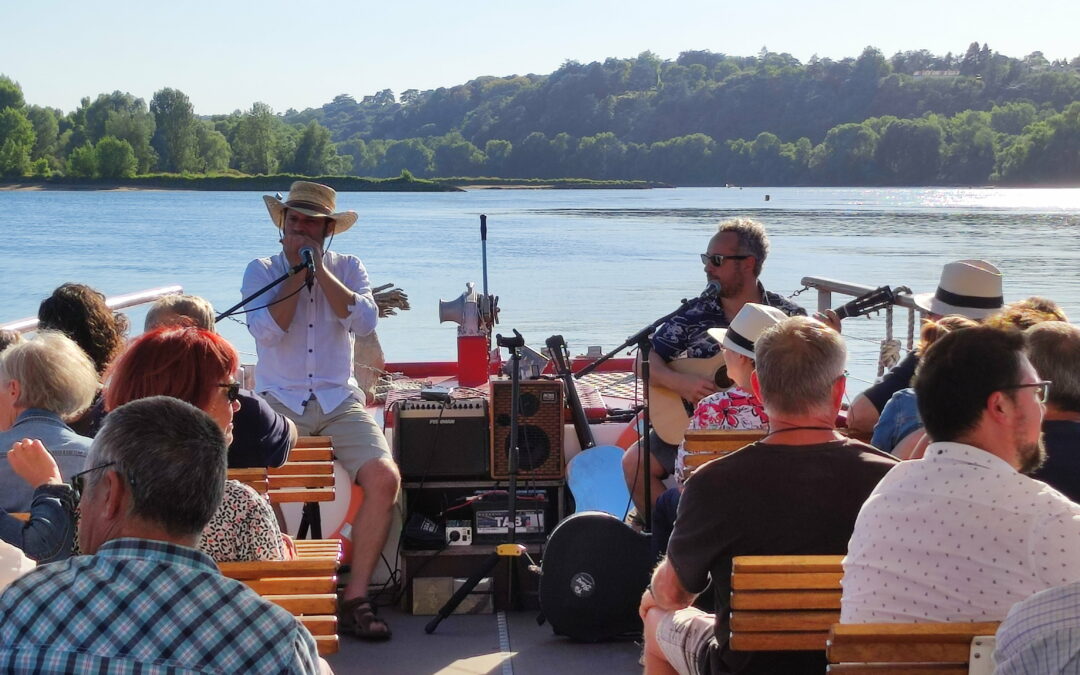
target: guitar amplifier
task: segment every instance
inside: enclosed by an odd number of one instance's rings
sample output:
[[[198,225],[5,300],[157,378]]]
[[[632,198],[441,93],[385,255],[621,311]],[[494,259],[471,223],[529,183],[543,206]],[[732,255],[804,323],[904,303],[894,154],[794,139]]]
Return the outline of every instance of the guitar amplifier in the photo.
[[[487,478],[489,474],[489,426],[487,401],[479,398],[455,399],[445,403],[436,401],[404,400],[396,409],[394,443],[396,457],[403,480],[430,480],[472,478]]]
[[[558,479],[564,476],[563,443],[563,424],[564,392],[562,381],[540,380],[520,381],[518,432],[518,478]],[[492,380],[490,386],[492,416],[491,475],[496,480],[506,479],[509,473],[510,428],[511,416],[511,382],[507,380]]]

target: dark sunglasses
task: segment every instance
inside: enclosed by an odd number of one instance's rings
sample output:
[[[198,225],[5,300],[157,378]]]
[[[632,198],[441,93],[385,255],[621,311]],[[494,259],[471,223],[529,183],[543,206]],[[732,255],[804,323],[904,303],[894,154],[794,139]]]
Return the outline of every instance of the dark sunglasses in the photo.
[[[710,254],[704,253],[699,255],[703,264],[711,264],[716,267],[720,267],[725,260],[741,260],[754,257],[750,255],[730,255]]]
[[[1044,403],[1047,401],[1049,390],[1049,386],[1053,383],[1050,381],[1041,381],[1037,382],[1005,386],[1000,389],[1007,390],[1027,388],[1036,388],[1036,397],[1040,402]]]
[[[74,499],[77,504],[80,500],[85,487],[85,480],[84,476],[92,472],[110,467],[116,465],[115,460],[101,465],[87,469],[72,476],[70,481],[74,494]]]
[[[238,400],[241,386],[239,382],[232,382],[230,383],[222,383],[217,385],[217,386],[226,388],[226,394],[230,402],[234,402]]]

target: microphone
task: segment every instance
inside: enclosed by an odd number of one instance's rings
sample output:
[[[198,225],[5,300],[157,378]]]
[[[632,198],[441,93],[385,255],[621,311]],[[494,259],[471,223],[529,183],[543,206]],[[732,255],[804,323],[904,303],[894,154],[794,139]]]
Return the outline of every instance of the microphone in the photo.
[[[314,257],[314,249],[310,246],[304,246],[299,251],[302,261],[302,262],[307,269],[307,279],[306,283],[309,290],[311,289],[314,281],[315,268]]]
[[[719,295],[722,287],[720,282],[715,280],[710,280],[699,297],[704,299],[713,298]]]

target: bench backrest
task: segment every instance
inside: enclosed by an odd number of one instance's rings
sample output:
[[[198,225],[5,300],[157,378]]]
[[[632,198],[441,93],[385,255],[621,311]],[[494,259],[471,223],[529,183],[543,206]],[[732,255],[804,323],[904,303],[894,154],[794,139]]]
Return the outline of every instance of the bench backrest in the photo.
[[[760,440],[768,433],[764,430],[735,431],[710,429],[708,430],[688,430],[684,437],[684,449],[686,453],[684,463],[687,468],[691,472],[705,463],[736,451],[750,444]]]
[[[959,623],[929,623],[846,624],[836,624],[830,630],[827,651],[830,664],[828,672],[852,675],[887,672],[924,672],[949,673],[992,672],[993,637],[998,627],[999,622]]]
[[[840,582],[843,573],[840,555],[792,555],[788,556],[740,556],[733,558],[730,631],[729,645],[735,651],[787,651],[824,650],[830,627],[839,621],[841,591]]]
[[[332,437],[327,436],[298,437],[296,444],[289,454],[288,461],[280,467],[228,469],[228,477],[249,485],[261,494],[267,494],[272,503],[314,502],[333,501],[335,497]]]

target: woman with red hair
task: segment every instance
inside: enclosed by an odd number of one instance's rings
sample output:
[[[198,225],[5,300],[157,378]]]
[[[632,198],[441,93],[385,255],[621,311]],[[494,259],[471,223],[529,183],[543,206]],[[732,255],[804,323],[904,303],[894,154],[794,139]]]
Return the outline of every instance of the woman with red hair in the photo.
[[[227,443],[232,441],[232,415],[240,408],[236,397],[240,386],[232,377],[239,365],[238,353],[224,338],[212,332],[192,327],[165,327],[144,334],[132,342],[112,366],[105,396],[105,408],[110,411],[133,400],[158,395],[170,396],[187,402],[205,411],[224,431]],[[292,557],[286,537],[282,535],[268,501],[253,489],[236,481],[228,480],[220,506],[203,533],[199,548],[219,562],[261,560],[279,560]]]

